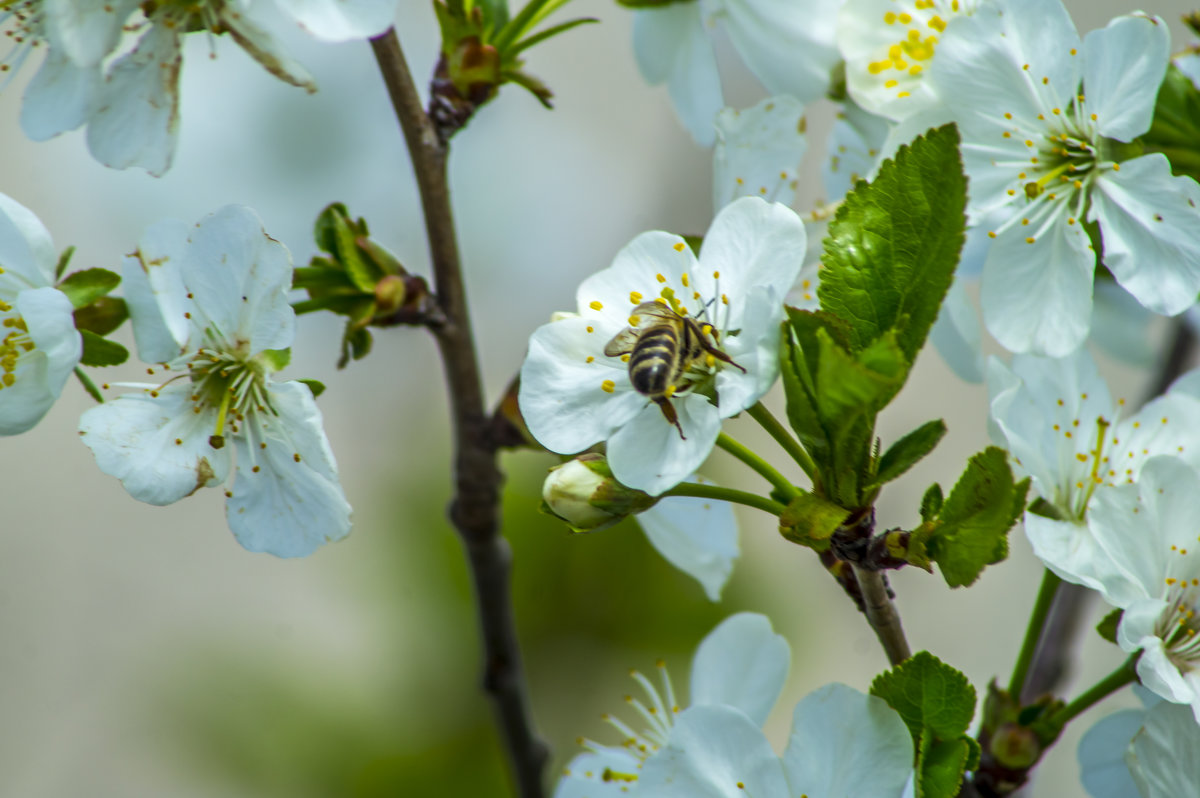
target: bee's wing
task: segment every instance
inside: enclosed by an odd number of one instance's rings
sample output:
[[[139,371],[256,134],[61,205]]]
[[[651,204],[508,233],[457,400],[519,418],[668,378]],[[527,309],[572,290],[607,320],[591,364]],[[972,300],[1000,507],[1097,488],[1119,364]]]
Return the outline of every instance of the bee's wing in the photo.
[[[634,317],[652,317],[666,323],[677,324],[682,317],[667,305],[657,301],[648,301],[641,303],[634,308],[631,315],[631,322]]]
[[[638,334],[633,328],[627,327],[620,332],[607,343],[604,348],[604,354],[609,357],[614,357],[630,353],[633,349],[638,339]]]

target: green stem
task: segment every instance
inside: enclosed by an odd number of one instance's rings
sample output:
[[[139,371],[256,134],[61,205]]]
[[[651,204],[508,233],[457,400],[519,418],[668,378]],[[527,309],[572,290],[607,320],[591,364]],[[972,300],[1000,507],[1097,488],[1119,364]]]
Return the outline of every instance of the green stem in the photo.
[[[75,375],[87,393],[99,403],[104,403],[105,401],[101,393],[95,384],[81,368],[77,366],[74,370]]]
[[[1118,668],[1069,703],[1051,717],[1050,722],[1056,726],[1063,726],[1080,714],[1112,693],[1136,680],[1135,665],[1140,653],[1131,656]]]
[[[722,431],[717,440],[717,445],[737,458],[766,479],[783,495],[790,499],[799,495],[800,491],[772,466],[752,451]]]
[[[768,498],[744,491],[709,484],[693,483],[681,483],[662,495],[667,496],[680,496],[705,498],[739,504],[758,509],[779,517],[786,510],[786,506]]]
[[[749,415],[756,421],[771,435],[802,469],[815,486],[818,481],[818,477],[816,465],[809,454],[800,443],[775,417],[766,406],[759,402],[748,409]]]
[[[1032,661],[1043,632],[1052,604],[1062,580],[1050,570],[1046,569],[1033,607],[1019,654],[1010,681],[1008,691],[1013,700],[1019,702]]]

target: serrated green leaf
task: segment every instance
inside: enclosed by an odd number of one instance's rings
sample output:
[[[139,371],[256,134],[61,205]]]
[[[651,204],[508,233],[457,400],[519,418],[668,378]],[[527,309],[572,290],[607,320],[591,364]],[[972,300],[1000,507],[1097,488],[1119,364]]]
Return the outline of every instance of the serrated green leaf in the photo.
[[[1117,629],[1123,616],[1123,609],[1114,609],[1101,620],[1095,628],[1098,634],[1104,639],[1113,644],[1117,644]]]
[[[321,382],[315,379],[305,378],[296,381],[304,384],[309,387],[314,399],[318,398],[326,389],[326,386]]]
[[[975,581],[986,565],[994,563],[1007,552],[1005,537],[1014,522],[1013,509],[1019,497],[1023,502],[1023,493],[1018,494],[1005,451],[996,447],[990,447],[970,458],[966,469],[947,498],[938,517],[938,524],[927,544],[929,555],[938,565],[946,582],[952,587],[968,585]]]
[[[879,460],[876,476],[874,480],[875,484],[883,484],[899,477],[915,464],[926,456],[935,448],[947,431],[944,421],[939,419],[927,423],[907,434],[891,445]]]
[[[922,651],[876,677],[872,683],[870,692],[886,701],[902,717],[917,743],[925,730],[930,730],[938,741],[955,740],[966,731],[974,715],[976,700],[976,691],[963,674],[926,651]]]
[[[125,362],[129,356],[128,350],[122,345],[87,330],[81,330],[80,334],[82,341],[82,354],[80,360],[81,365],[92,367],[103,367],[119,365]]]
[[[920,507],[920,514],[923,521],[928,522],[936,518],[941,511],[944,503],[943,493],[940,484],[934,483],[927,490],[923,496]]]
[[[57,288],[65,294],[71,302],[74,308],[80,308],[90,304],[114,290],[121,283],[121,277],[114,272],[100,268],[93,268],[72,273],[59,283]]]
[[[838,529],[849,514],[848,510],[808,492],[803,492],[790,501],[780,519],[779,526],[781,534],[789,541],[810,547],[818,551],[823,551],[828,548],[830,536]]]
[[[884,162],[872,184],[861,183],[849,194],[830,225],[822,260],[823,267],[818,295],[823,310],[847,321],[851,327],[850,351],[858,352],[890,330],[910,364],[922,347],[953,277],[964,239],[966,183],[958,150],[959,138],[956,127],[949,125],[930,131],[898,151],[894,159]]]
[[[75,327],[79,330],[88,330],[100,336],[106,336],[115,330],[128,318],[128,307],[121,297],[103,296],[89,304],[74,311],[73,316]]]
[[[917,798],[954,798],[958,795],[966,766],[971,754],[970,738],[961,737],[951,740],[936,742],[921,751],[916,767],[919,774],[917,789]]]

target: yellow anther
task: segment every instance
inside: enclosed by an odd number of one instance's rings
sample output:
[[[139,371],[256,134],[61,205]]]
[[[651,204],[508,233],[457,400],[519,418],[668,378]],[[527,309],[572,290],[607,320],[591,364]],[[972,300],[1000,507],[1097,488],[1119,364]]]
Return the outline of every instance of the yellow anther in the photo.
[[[604,380],[601,384],[601,389],[608,393],[613,393],[615,389],[615,385],[614,381],[610,380]]]
[[[603,304],[599,301],[594,300],[589,303],[589,307],[594,310],[599,311],[603,309]]]
[[[689,279],[688,275],[685,271],[681,277],[681,282],[684,287],[689,287]]]
[[[665,283],[666,281],[666,277],[660,273],[656,274],[656,278],[659,283]]]
[[[678,242],[672,246],[676,252],[681,252],[685,249],[686,245],[684,242]]]
[[[637,305],[635,304],[640,304],[643,298],[642,294],[636,291],[631,291],[629,297],[631,303]]]

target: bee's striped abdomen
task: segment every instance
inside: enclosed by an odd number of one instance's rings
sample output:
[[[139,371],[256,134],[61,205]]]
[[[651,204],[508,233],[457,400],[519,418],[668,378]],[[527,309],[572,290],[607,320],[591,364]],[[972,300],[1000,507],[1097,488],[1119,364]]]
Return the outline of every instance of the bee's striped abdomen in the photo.
[[[639,337],[631,355],[629,365],[630,382],[636,391],[648,396],[658,396],[664,394],[671,384],[679,354],[680,347],[679,336],[676,328],[666,325],[660,325],[644,331]]]

